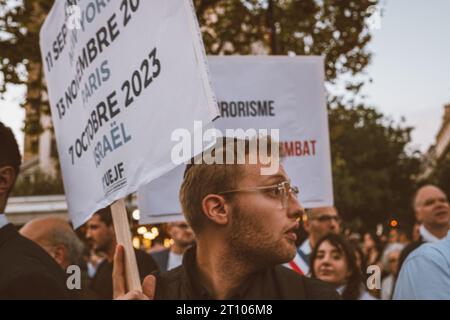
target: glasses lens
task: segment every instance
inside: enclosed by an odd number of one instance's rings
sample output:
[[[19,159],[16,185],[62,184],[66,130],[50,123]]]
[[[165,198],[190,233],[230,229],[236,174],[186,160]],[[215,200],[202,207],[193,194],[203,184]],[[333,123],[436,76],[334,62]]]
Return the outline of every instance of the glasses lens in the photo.
[[[319,220],[321,222],[329,222],[333,220],[336,222],[339,222],[340,220],[340,218],[336,216],[323,215],[323,216],[318,217],[317,220]]]
[[[293,195],[296,198],[299,191],[297,187],[295,187],[291,186],[290,182],[287,181],[280,184],[280,188],[282,195],[281,193],[282,199],[281,197],[283,208],[287,208],[287,204],[288,202],[289,196]]]

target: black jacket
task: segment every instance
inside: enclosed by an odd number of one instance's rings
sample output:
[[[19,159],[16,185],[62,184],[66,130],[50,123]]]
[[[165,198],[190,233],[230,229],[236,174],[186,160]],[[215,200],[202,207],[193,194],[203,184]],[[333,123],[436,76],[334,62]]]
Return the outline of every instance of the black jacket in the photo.
[[[168,267],[168,263],[169,259],[170,249],[166,249],[164,250],[152,253],[151,255],[155,261],[158,265],[161,272],[163,272],[167,271]]]
[[[275,266],[258,272],[254,274],[242,284],[238,291],[236,289],[237,294],[230,298],[233,300],[253,300],[282,299],[295,300],[299,299],[314,300],[336,300],[341,298],[337,292],[329,285],[319,280],[307,278],[299,275],[291,270],[282,266]],[[195,246],[185,253],[182,266],[181,266],[157,276],[155,298],[157,300],[212,300],[213,298],[201,284],[196,271]]]
[[[107,300],[111,300],[113,297],[113,287],[112,280],[113,264],[105,260],[99,265],[96,273],[94,277],[91,282],[90,289],[96,294],[98,299]],[[148,254],[141,250],[135,250],[136,258],[137,263],[141,281],[148,275],[156,272],[159,270],[157,265],[153,258]]]
[[[38,300],[69,299],[69,292],[66,285],[66,277],[63,271],[60,267],[43,249],[33,242],[21,236],[14,227],[10,224],[0,229],[0,299],[29,299]]]

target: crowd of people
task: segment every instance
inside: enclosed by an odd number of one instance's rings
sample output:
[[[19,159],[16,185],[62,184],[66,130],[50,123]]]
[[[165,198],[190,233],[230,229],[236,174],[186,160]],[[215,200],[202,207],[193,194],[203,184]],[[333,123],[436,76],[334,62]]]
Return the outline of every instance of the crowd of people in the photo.
[[[19,174],[21,158],[17,143],[10,129],[0,123],[0,299],[266,299],[386,300],[395,299],[450,299],[450,209],[447,195],[436,186],[427,185],[418,189],[412,202],[417,223],[410,231],[393,228],[386,234],[367,232],[360,234],[344,230],[338,209],[334,207],[304,209],[297,198],[298,188],[292,185],[282,163],[274,175],[260,175],[261,170],[266,164],[259,160],[256,164],[193,164],[187,166],[180,192],[180,201],[186,221],[168,223],[163,227],[173,241],[171,247],[149,253],[135,249],[136,258],[143,291],[127,290],[124,262],[124,248],[117,244],[110,208],[106,207],[93,215],[83,228],[82,238],[67,221],[53,218],[31,220],[19,230],[8,222],[4,213],[9,195]],[[79,266],[82,274],[80,287],[69,291],[66,271],[71,266]],[[237,144],[229,145],[236,140],[223,139],[224,145],[217,145],[214,152],[225,156],[230,152],[238,159]],[[261,143],[277,144],[269,139],[257,139],[256,150],[245,140],[245,158],[257,153]]]
[[[306,210],[306,216],[304,220],[304,228],[308,235],[307,239],[299,244],[296,257],[286,265],[301,274],[317,278],[333,284],[345,299],[354,299],[369,300],[376,299],[389,300],[394,298],[405,299],[450,298],[450,290],[442,285],[449,279],[450,266],[443,250],[440,262],[444,272],[437,271],[430,266],[425,267],[420,273],[417,269],[414,274],[407,275],[410,269],[414,269],[417,260],[428,259],[427,255],[422,256],[420,252],[431,246],[416,251],[423,243],[434,244],[446,239],[449,231],[450,211],[447,197],[441,189],[432,185],[425,185],[417,190],[413,200],[413,209],[415,213],[416,224],[409,231],[396,227],[389,229],[386,234],[377,234],[376,232],[352,233],[341,230],[341,219],[336,208],[332,207]],[[440,279],[442,290],[437,294],[437,287],[431,285],[432,272]],[[447,256],[450,252],[450,246],[444,246]],[[401,275],[401,280],[397,281],[401,269],[405,271]],[[414,255],[409,256],[414,250]],[[419,290],[420,284],[424,285]]]

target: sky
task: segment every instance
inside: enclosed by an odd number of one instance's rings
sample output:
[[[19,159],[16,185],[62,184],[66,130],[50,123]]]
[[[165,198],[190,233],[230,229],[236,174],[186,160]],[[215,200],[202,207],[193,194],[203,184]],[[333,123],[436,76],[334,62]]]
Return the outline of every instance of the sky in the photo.
[[[450,0],[382,0],[383,16],[373,31],[373,39],[368,48],[373,54],[372,64],[365,70],[374,81],[364,87],[363,93],[368,96],[366,102],[394,120],[398,120],[404,117],[407,125],[414,127],[412,146],[424,151],[435,142],[436,135],[441,125],[445,104],[450,104]],[[23,149],[23,134],[21,130],[23,126],[24,112],[19,106],[23,93],[23,88],[11,88],[8,93],[6,102],[0,100],[0,120],[13,128],[20,145]]]
[[[373,63],[367,68],[367,72],[373,80],[373,84],[368,84],[363,92],[370,97],[366,100],[385,114],[397,120],[404,116],[407,124],[415,127],[412,137],[414,145],[425,151],[433,144],[442,122],[445,104],[450,104],[450,0],[385,0],[384,13],[378,30],[373,30],[373,39],[368,48],[373,52]]]

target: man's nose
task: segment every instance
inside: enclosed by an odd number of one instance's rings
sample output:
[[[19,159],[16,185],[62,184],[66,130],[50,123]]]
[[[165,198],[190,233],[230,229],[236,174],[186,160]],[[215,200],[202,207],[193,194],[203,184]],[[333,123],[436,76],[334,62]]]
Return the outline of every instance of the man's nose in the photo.
[[[328,255],[326,255],[322,258],[321,263],[322,261],[322,265],[329,266],[331,265],[330,260],[330,256]]]
[[[448,202],[440,201],[438,202],[437,203],[437,207],[440,208],[449,208],[449,204]]]
[[[331,230],[336,230],[338,226],[338,223],[336,219],[331,219],[331,223],[330,226]]]

